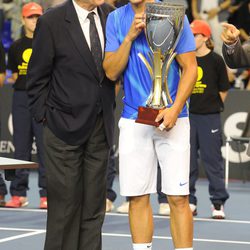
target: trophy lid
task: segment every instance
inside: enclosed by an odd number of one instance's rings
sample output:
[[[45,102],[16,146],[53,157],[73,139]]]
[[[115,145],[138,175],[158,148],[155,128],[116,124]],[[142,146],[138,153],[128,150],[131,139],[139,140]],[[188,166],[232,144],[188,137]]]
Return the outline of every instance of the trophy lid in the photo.
[[[179,39],[183,26],[185,14],[185,8],[184,4],[177,3],[171,2],[146,3],[146,35],[148,43],[152,51],[159,51],[164,56],[172,53]]]

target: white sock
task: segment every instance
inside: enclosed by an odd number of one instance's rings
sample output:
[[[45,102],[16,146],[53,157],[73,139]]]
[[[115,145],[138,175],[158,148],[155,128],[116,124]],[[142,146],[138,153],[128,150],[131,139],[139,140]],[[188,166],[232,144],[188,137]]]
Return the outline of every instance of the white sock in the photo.
[[[152,243],[144,243],[136,244],[137,243],[133,244],[133,249],[136,250],[152,250]]]
[[[193,248],[177,248],[174,250],[193,250]]]

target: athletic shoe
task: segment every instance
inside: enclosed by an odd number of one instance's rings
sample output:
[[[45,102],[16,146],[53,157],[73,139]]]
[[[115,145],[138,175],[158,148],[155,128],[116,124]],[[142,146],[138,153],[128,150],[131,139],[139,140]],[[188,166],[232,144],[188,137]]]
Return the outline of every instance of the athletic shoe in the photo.
[[[28,203],[27,197],[19,196],[12,196],[10,200],[7,203],[6,201],[5,207],[14,208],[18,208],[27,206],[29,202]]]
[[[216,204],[212,204],[211,206],[212,212],[212,218],[215,219],[225,219],[225,216],[224,209],[223,205]]]
[[[5,207],[5,203],[6,205],[5,200],[5,196],[4,195],[0,195],[0,207]]]
[[[113,202],[111,200],[107,199],[106,200],[106,212],[111,212],[114,208]]]
[[[40,200],[40,209],[47,209],[47,197],[41,197]]]
[[[158,214],[160,215],[164,215],[169,216],[170,214],[170,207],[168,203],[160,203],[159,205],[159,209]]]
[[[116,211],[119,213],[128,213],[129,211],[129,202],[125,202],[120,206],[118,207]]]
[[[194,204],[190,203],[189,206],[194,217],[195,216],[197,215],[197,206]]]

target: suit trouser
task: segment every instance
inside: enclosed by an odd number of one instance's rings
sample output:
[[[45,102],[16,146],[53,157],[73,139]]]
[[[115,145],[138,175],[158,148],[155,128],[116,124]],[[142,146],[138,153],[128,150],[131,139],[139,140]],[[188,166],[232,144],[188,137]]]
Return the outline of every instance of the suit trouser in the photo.
[[[209,189],[210,199],[213,204],[224,204],[229,197],[229,195],[225,188],[224,179],[224,173],[223,160],[221,152],[222,140],[222,129],[221,125],[220,114],[208,114],[204,115],[194,114],[190,114],[190,126],[191,130],[190,139],[191,148],[190,161],[190,203],[197,204],[197,199],[195,195],[196,190],[195,185],[198,178],[199,172],[198,161],[199,156],[204,165],[204,167],[209,183]]]
[[[115,177],[116,173],[115,158],[115,150],[112,148],[110,152],[109,163],[108,161],[107,178],[107,197],[110,201],[114,202],[117,196],[116,192],[113,189],[113,184]]]
[[[15,89],[13,96],[12,112],[13,118],[13,141],[15,149],[14,158],[16,159],[30,161],[33,141],[33,136],[35,139],[37,150],[37,154],[39,165],[39,176],[38,185],[40,188],[40,196],[43,197],[47,196],[46,189],[46,182],[44,162],[43,141],[42,137],[43,129],[42,124],[36,122],[32,119],[31,114],[28,107],[28,97],[26,91],[16,91]],[[20,196],[27,196],[28,185],[29,171],[28,169],[16,169],[16,175],[15,179],[11,183],[10,188],[10,192],[13,197],[15,195]]]
[[[82,145],[69,145],[55,136],[48,127],[44,126],[44,134],[45,156],[47,184],[48,200],[47,231],[45,245],[45,250],[101,250],[101,230],[105,213],[106,189],[106,176],[109,151],[109,147],[107,143],[103,122],[102,114],[100,114],[97,119],[95,126],[87,142]]]

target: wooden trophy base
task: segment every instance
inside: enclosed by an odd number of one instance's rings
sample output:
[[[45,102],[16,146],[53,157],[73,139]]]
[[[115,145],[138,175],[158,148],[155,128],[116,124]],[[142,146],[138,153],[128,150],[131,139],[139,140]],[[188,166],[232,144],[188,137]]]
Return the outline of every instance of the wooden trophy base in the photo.
[[[155,122],[155,120],[158,115],[163,109],[155,109],[148,107],[144,107],[140,106],[138,109],[138,116],[135,122],[158,127],[162,122],[162,120],[157,122]]]

